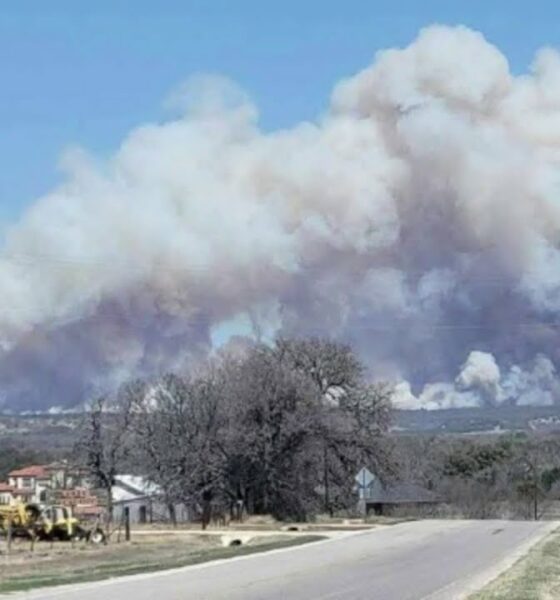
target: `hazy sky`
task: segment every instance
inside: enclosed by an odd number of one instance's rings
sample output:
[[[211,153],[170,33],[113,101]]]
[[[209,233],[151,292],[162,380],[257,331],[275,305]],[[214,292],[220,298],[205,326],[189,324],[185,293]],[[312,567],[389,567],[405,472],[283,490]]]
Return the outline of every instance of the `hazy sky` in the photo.
[[[67,145],[81,145],[100,155],[114,150],[125,133],[138,123],[166,118],[161,104],[167,93],[185,78],[197,72],[222,73],[238,81],[255,99],[261,111],[261,123],[267,130],[314,118],[326,105],[333,83],[367,65],[378,49],[410,42],[421,27],[435,22],[468,25],[481,31],[507,55],[515,72],[525,71],[536,48],[545,45],[560,46],[560,9],[554,1],[455,1],[289,0],[278,2],[258,0],[97,0],[93,2],[69,0],[3,0],[0,9],[0,55],[1,83],[0,106],[0,222],[12,221],[23,208],[54,185],[59,177],[58,158]]]

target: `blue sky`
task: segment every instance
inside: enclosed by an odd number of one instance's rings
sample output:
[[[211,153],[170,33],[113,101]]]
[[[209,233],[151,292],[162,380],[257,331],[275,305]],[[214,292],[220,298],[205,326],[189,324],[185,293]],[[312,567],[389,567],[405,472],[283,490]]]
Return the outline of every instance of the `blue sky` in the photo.
[[[484,1],[346,0],[175,0],[3,0],[0,7],[0,222],[14,221],[25,206],[54,186],[61,176],[57,167],[60,154],[67,146],[79,144],[100,155],[111,154],[127,131],[138,123],[166,118],[161,103],[170,90],[193,73],[208,72],[224,74],[234,79],[252,95],[261,110],[261,124],[267,129],[286,127],[305,119],[311,119],[325,108],[331,88],[338,80],[369,64],[377,49],[409,43],[421,27],[432,23],[465,24],[481,31],[507,55],[515,72],[525,71],[536,48],[545,45],[560,47],[560,6],[555,2]]]

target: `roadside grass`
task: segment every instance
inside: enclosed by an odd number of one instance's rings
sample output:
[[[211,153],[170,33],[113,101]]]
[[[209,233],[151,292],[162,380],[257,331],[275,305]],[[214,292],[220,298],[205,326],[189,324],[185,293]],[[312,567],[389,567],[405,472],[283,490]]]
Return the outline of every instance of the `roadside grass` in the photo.
[[[25,574],[21,574],[21,565],[16,563],[10,566],[6,561],[0,577],[0,593],[26,591],[37,588],[89,582],[123,576],[147,573],[199,564],[218,559],[224,559],[264,552],[270,550],[295,546],[323,540],[325,536],[313,535],[306,535],[287,539],[275,539],[271,541],[257,540],[251,544],[232,547],[217,547],[180,542],[148,544],[147,553],[143,543],[111,546],[108,552],[97,552],[93,555],[79,549],[75,553],[63,552],[63,559],[48,560],[31,566]]]
[[[551,600],[560,598],[560,528],[552,533],[534,547],[510,569],[497,578],[481,591],[471,596],[468,600]]]
[[[382,516],[368,515],[364,520],[365,524],[370,525],[378,525],[389,526],[419,520],[415,517],[411,517],[397,516],[393,517],[389,516]]]

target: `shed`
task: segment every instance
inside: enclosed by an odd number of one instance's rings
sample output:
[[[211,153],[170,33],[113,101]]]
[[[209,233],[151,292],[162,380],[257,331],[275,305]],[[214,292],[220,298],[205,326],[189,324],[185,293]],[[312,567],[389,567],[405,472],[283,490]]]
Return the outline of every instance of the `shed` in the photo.
[[[361,499],[363,512],[367,513],[372,512],[377,515],[388,515],[394,512],[398,507],[402,510],[417,510],[422,507],[439,504],[441,501],[437,495],[432,491],[417,483],[411,482],[396,482],[384,484],[376,477],[369,486],[365,489]]]

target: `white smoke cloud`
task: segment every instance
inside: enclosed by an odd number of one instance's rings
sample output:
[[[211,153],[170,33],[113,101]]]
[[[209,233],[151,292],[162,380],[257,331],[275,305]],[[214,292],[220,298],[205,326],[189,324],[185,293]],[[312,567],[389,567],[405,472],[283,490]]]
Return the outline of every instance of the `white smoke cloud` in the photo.
[[[544,355],[537,355],[529,364],[522,366],[512,365],[506,373],[502,375],[493,355],[485,352],[472,351],[463,365],[454,383],[442,382],[426,384],[418,396],[413,393],[409,382],[403,381],[394,386],[394,404],[396,408],[404,410],[435,410],[442,409],[508,405],[552,405],[560,400],[560,379],[552,362]]]
[[[453,384],[442,382],[426,384],[421,393],[417,396],[413,395],[409,382],[400,382],[395,387],[393,399],[394,408],[401,410],[434,410],[456,408],[478,407],[482,405],[480,398],[474,393],[458,390]]]
[[[371,366],[372,376],[407,378],[415,388],[432,381],[452,381],[455,368],[474,347],[488,348],[501,364],[522,364],[541,351],[549,357],[550,367],[560,359],[555,321],[560,305],[560,203],[560,55],[550,48],[539,52],[528,75],[512,76],[506,58],[479,33],[460,27],[433,26],[423,30],[409,47],[380,52],[371,66],[334,87],[330,109],[316,123],[302,123],[290,129],[265,134],[258,128],[258,111],[245,92],[219,77],[199,77],[177,89],[167,104],[181,116],[169,122],[146,124],[131,132],[111,159],[103,161],[77,149],[64,156],[65,183],[34,204],[6,233],[0,263],[0,286],[3,310],[0,316],[0,385],[5,406],[28,408],[72,405],[99,388],[113,387],[126,378],[185,368],[208,353],[232,323],[250,323],[237,333],[332,335],[353,343]],[[457,383],[427,385],[422,403],[432,406],[502,401],[500,395],[533,403],[533,386],[541,387],[551,369],[500,375],[485,358],[475,355]],[[557,399],[550,383],[546,403]],[[476,375],[481,358],[484,375]]]
[[[491,401],[496,401],[500,394],[500,370],[493,355],[485,352],[476,351],[472,351],[469,355],[458,376],[455,383],[458,390],[477,390],[482,396],[486,397]]]
[[[560,400],[560,382],[555,367],[549,358],[541,354],[536,356],[531,365],[525,370],[516,365],[512,366],[502,383],[502,398],[506,400],[512,400],[519,405],[552,405]]]

